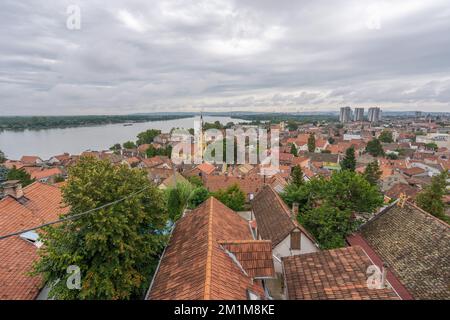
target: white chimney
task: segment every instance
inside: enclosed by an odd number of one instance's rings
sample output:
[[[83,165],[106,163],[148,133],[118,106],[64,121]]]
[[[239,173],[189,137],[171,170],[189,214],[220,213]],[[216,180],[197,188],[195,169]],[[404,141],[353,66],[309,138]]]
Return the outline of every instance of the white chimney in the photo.
[[[5,196],[8,195],[13,197],[16,199],[22,198],[24,195],[22,187],[22,185],[19,180],[10,180],[3,183],[3,192]]]

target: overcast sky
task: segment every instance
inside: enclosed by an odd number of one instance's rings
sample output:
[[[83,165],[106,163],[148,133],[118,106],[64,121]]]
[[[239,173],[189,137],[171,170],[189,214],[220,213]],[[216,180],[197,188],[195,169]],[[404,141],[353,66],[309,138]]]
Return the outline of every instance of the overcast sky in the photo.
[[[2,115],[121,114],[140,112],[186,111],[329,111],[345,105],[364,107],[379,106],[385,110],[450,111],[450,4],[448,0],[322,1],[278,0],[197,0],[146,1],[90,0],[82,1],[0,0],[0,110]],[[73,4],[81,9],[81,30],[72,30],[67,27],[67,7]]]

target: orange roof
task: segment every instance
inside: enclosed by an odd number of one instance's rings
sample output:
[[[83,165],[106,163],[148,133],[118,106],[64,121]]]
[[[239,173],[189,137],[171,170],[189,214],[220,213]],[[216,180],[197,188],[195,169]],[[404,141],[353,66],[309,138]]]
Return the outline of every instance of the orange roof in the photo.
[[[397,300],[401,298],[391,288],[379,289],[369,289],[367,285],[367,268],[373,263],[363,249],[359,246],[354,246],[337,249],[292,256],[282,258],[286,277],[285,281],[288,295],[288,299],[297,300],[383,300],[390,299]]]
[[[246,194],[250,194],[251,193],[256,194],[260,189],[263,185],[263,179],[259,176],[255,175],[245,176],[241,178],[237,177],[232,177],[223,175],[219,176],[209,175],[204,180],[204,184],[207,189],[211,192],[215,192],[221,189],[225,189],[232,186],[232,185],[237,184],[242,191]]]
[[[8,160],[3,163],[3,165],[4,167],[10,170],[14,168],[15,167],[16,169],[20,169],[26,165],[19,161],[9,160]]]
[[[69,208],[61,206],[61,193],[59,188],[38,182],[36,182],[23,189],[26,201],[22,203],[9,196],[6,197],[0,201],[0,234],[5,234],[21,230],[57,219],[59,215],[67,212]],[[30,271],[33,263],[38,259],[37,248],[32,244],[17,236],[0,241],[0,300],[5,299],[35,299],[39,292],[41,285],[41,278],[28,276],[26,273]]]
[[[63,173],[61,169],[57,168],[49,168],[51,169],[46,169],[38,171],[33,171],[31,174],[31,178],[34,179],[38,180],[54,176],[62,175]]]
[[[204,173],[208,174],[208,175],[215,171],[215,166],[206,162],[203,163],[197,166],[198,169]]]
[[[25,164],[35,164],[38,160],[43,161],[37,156],[23,156],[20,161]]]
[[[222,244],[244,240],[249,242],[261,243],[253,239],[248,222],[213,197],[212,197],[177,221],[168,244],[160,262],[159,268],[155,275],[146,298],[154,300],[242,300],[247,299],[247,289],[263,297],[265,293],[260,282],[251,278],[249,274],[253,269],[245,269],[241,263],[237,263],[237,257],[229,254]],[[261,256],[257,254],[253,261],[265,261],[266,253]],[[251,265],[251,261],[246,261],[243,265]],[[264,244],[260,244],[257,248],[264,248]],[[252,246],[245,248],[246,252]]]

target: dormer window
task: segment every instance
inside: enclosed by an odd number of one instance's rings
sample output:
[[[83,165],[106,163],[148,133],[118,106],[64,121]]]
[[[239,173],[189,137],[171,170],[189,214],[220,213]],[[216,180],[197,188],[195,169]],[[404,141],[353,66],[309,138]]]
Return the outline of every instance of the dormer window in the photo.
[[[249,290],[247,290],[247,294],[248,300],[261,300],[261,297],[255,293]]]
[[[26,241],[31,243],[35,245],[38,249],[39,248],[42,246],[42,242],[39,240],[39,236],[37,232],[35,231],[30,231],[20,234],[20,237]]]

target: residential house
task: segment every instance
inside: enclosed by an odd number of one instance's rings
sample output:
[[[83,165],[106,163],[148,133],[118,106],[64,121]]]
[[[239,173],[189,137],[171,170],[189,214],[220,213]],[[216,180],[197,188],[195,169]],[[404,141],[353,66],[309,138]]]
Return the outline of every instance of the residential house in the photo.
[[[275,276],[270,241],[254,240],[247,221],[213,197],[211,197],[193,211],[187,213],[175,223],[168,245],[164,251],[146,296],[150,300],[235,300],[266,299],[265,280]]]
[[[47,162],[48,164],[53,165],[65,165],[71,159],[70,154],[66,153],[63,154],[54,156],[50,158]]]
[[[0,235],[19,231],[58,219],[61,214],[67,213],[68,208],[61,205],[62,198],[60,189],[56,186],[35,182],[23,188],[18,181],[8,181],[3,185],[6,196],[0,202]],[[41,276],[30,276],[26,274],[32,270],[32,266],[38,259],[38,249],[42,244],[39,240],[39,232],[32,231],[4,239],[0,241],[0,300],[23,300],[36,299],[41,291],[42,280]]]
[[[292,213],[274,189],[270,185],[265,185],[252,202],[252,212],[257,224],[253,230],[256,239],[269,240],[272,242],[272,248],[275,259],[275,268],[278,273],[282,273],[281,260],[282,257],[319,251],[318,245],[310,233],[302,226],[297,221],[296,215],[299,212],[294,209]]]
[[[44,163],[44,162],[40,157],[36,156],[23,156],[19,161],[25,165],[40,165]]]
[[[212,164],[205,162],[201,164],[188,171],[184,172],[184,175],[187,176],[198,176],[202,177],[206,176],[211,175],[216,171],[216,167]]]
[[[361,247],[356,246],[290,256],[282,258],[286,293],[286,298],[290,300],[400,300],[399,295],[392,289],[390,284],[386,283],[384,288],[369,288],[367,282],[367,268],[373,264],[369,257]]]
[[[64,176],[64,172],[59,168],[57,167],[53,167],[55,168],[51,168],[34,171],[31,174],[31,178],[43,183],[54,183],[56,179],[56,178]]]
[[[388,279],[392,278],[392,282],[398,280],[406,289],[406,294],[410,294],[413,298],[422,300],[433,299],[446,300],[450,299],[449,281],[450,277],[450,226],[432,215],[409,202],[397,201],[360,227],[359,231],[347,239],[350,245],[359,245],[371,256],[372,261],[386,264],[389,270],[387,275]]]
[[[203,182],[206,189],[210,192],[215,192],[226,189],[236,184],[243,191],[246,196],[247,202],[251,201],[254,197],[261,189],[264,183],[264,179],[257,175],[254,175],[239,177],[224,175],[208,175],[203,177]]]

